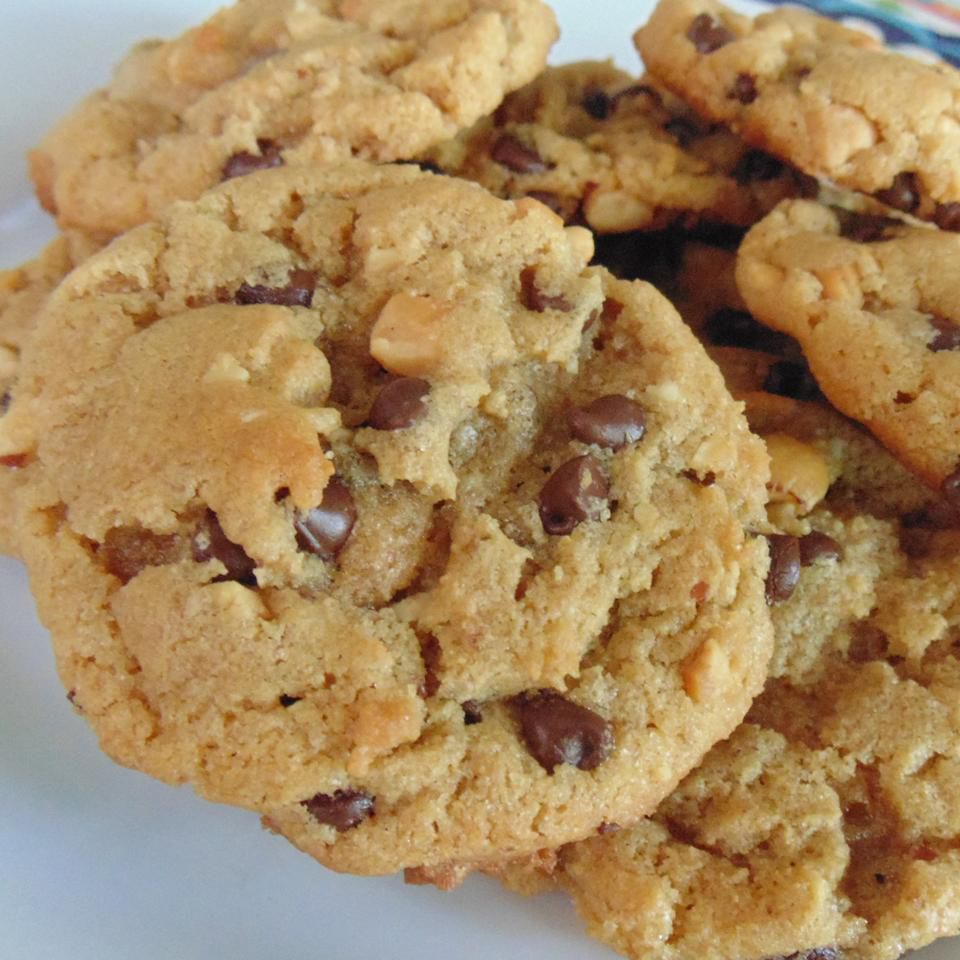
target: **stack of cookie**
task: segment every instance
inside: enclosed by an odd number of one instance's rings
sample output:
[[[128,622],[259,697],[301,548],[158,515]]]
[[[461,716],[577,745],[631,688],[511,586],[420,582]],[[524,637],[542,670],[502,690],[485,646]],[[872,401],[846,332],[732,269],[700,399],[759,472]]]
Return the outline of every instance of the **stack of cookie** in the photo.
[[[31,154],[32,179],[63,235],[32,263],[2,276],[0,341],[5,412],[0,424],[0,545],[23,558],[71,701],[116,761],[262,815],[265,824],[332,869],[450,886],[479,869],[526,893],[557,886],[570,892],[591,933],[629,957],[756,959],[775,956],[891,958],[960,929],[960,398],[960,301],[948,267],[960,244],[960,75],[891,54],[865,36],[795,8],[746,19],[709,0],[665,0],[635,38],[649,73],[639,79],[598,62],[543,69],[556,24],[541,0],[239,1],[178,39],[143,44]]]

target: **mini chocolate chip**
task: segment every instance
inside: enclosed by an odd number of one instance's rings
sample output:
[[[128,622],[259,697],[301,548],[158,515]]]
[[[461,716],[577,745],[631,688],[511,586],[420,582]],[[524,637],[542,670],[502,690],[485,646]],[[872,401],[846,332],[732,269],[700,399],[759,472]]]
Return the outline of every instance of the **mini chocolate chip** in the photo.
[[[147,567],[165,565],[177,559],[181,539],[175,534],[157,534],[140,527],[121,527],[108,530],[99,552],[105,570],[126,584]]]
[[[706,487],[712,486],[716,481],[716,474],[712,471],[708,471],[702,476],[692,469],[687,469],[681,472],[684,477],[701,486]]]
[[[817,383],[806,366],[799,362],[783,360],[772,364],[769,368],[763,384],[763,389],[769,393],[803,401],[814,401],[822,398],[822,393]]]
[[[950,474],[945,477],[941,489],[944,496],[951,506],[960,506],[960,463]]]
[[[480,704],[474,700],[467,700],[462,705],[465,725],[473,725],[482,722],[483,718]]]
[[[909,213],[913,213],[919,205],[921,192],[917,174],[913,172],[900,172],[893,180],[890,186],[874,194],[877,200],[895,209]]]
[[[613,103],[611,97],[606,94],[603,90],[596,89],[594,90],[588,90],[582,98],[582,105],[584,110],[593,118],[599,120],[606,120],[609,116],[612,110]]]
[[[288,708],[302,700],[302,697],[292,696],[285,694],[280,694],[279,701],[282,707]]]
[[[557,765],[566,763],[583,770],[593,770],[607,759],[614,745],[612,729],[609,723],[597,713],[570,700],[553,690],[541,690],[536,692],[522,694],[512,699],[511,706],[520,725],[522,736],[529,752],[548,773],[552,773]]]
[[[842,560],[844,555],[843,547],[833,538],[828,535],[818,531],[812,531],[799,539],[799,553],[801,565],[805,567],[811,565],[821,558],[825,557],[837,560]]]
[[[887,880],[886,874],[879,873],[875,873],[874,876],[875,882],[881,885],[885,884]]]
[[[544,172],[550,168],[536,150],[527,146],[510,134],[502,134],[490,150],[490,157],[497,163],[517,173],[523,174]]]
[[[772,180],[781,175],[784,169],[783,163],[779,160],[766,152],[758,150],[749,150],[739,160],[732,171],[732,175],[736,182],[742,185],[758,181],[762,182]]]
[[[292,269],[289,274],[287,286],[279,287],[271,287],[243,283],[237,291],[234,297],[235,302],[240,305],[266,304],[286,306],[294,306],[311,307],[316,283],[316,276],[314,272],[302,269]]]
[[[526,192],[526,196],[542,203],[555,213],[567,224],[574,222],[577,218],[580,211],[580,200],[575,197],[563,197],[550,191],[535,190]]]
[[[523,269],[520,274],[521,294],[521,301],[527,309],[537,312],[543,312],[547,309],[554,309],[569,313],[573,308],[569,301],[562,295],[549,295],[542,292],[537,285],[536,278],[536,271],[534,267],[528,266]]]
[[[254,572],[256,565],[255,561],[249,557],[241,546],[229,540],[226,536],[215,513],[208,509],[200,529],[194,537],[192,544],[192,555],[194,560],[200,563],[218,559],[226,568],[226,573],[214,578],[214,582],[234,581],[253,587],[257,582]]]
[[[582,442],[616,450],[641,440],[646,430],[646,413],[641,405],[625,396],[617,394],[600,397],[582,408],[571,408],[568,414],[572,435]]]
[[[388,431],[403,429],[411,426],[420,420],[426,412],[427,406],[424,399],[431,389],[429,383],[423,379],[406,377],[394,380],[385,385],[378,393],[368,415],[367,424],[374,429]]]
[[[302,803],[312,817],[320,823],[334,827],[339,832],[344,832],[356,827],[375,813],[375,798],[365,791],[351,790],[338,790],[332,795],[319,793]]]
[[[542,488],[539,497],[539,512],[544,531],[550,535],[569,535],[583,520],[597,520],[607,504],[609,487],[597,460],[588,454],[568,461],[554,471]]]
[[[731,42],[735,39],[734,35],[718,20],[708,13],[703,13],[695,17],[688,28],[686,36],[694,45],[698,53],[709,54]]]
[[[439,642],[435,636],[427,635],[420,638],[420,652],[424,667],[424,677],[418,687],[418,694],[423,700],[432,697],[437,693],[440,686],[440,681],[437,675],[441,660],[442,652]]]
[[[328,560],[334,559],[348,540],[358,517],[353,497],[347,485],[336,475],[327,482],[320,505],[304,514],[297,514],[294,521],[297,542],[300,549]]]
[[[902,222],[892,218],[877,215],[857,213],[839,208],[834,208],[834,213],[838,222],[840,236],[859,243],[871,243],[889,240],[895,234],[896,228],[904,226]]]
[[[704,334],[710,343],[717,346],[731,346],[770,353],[782,353],[788,341],[786,336],[759,323],[749,313],[731,308],[725,307],[713,312],[706,320],[704,326]]]
[[[734,99],[745,105],[749,104],[755,101],[758,95],[755,78],[751,75],[746,73],[739,73],[736,78],[733,86],[728,95],[729,98]]]
[[[691,121],[682,117],[675,117],[663,124],[663,130],[675,139],[679,146],[686,150],[694,140],[703,135],[704,131]]]
[[[935,336],[927,343],[927,349],[934,352],[950,351],[960,349],[960,327],[944,317],[933,315],[929,319],[930,324],[936,331]]]
[[[239,152],[231,156],[226,162],[222,170],[222,179],[225,180],[284,165],[284,161],[281,154],[282,147],[273,140],[265,139],[257,139],[257,146],[260,153]]]
[[[956,232],[960,231],[960,203],[956,202],[949,202],[951,203],[938,204],[933,215],[933,219],[935,223],[939,228],[947,231]]]
[[[801,565],[799,538],[780,534],[769,534],[765,536],[768,541],[770,557],[770,565],[766,580],[765,593],[767,603],[771,605],[788,599],[793,593],[799,581]]]

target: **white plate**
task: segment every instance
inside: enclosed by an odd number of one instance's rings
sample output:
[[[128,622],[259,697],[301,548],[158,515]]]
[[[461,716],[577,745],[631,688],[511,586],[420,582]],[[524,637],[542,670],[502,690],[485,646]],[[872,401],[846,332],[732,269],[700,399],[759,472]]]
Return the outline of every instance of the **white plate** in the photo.
[[[70,709],[55,674],[48,641],[34,615],[23,570],[16,562],[0,558],[0,960],[268,960],[366,960],[382,956],[391,960],[492,959],[606,960],[614,954],[586,938],[572,910],[560,894],[528,901],[510,895],[489,879],[474,877],[453,894],[404,886],[399,878],[363,879],[334,875],[260,828],[255,815],[201,801],[186,789],[176,790],[114,765],[101,754],[89,729]],[[172,35],[215,8],[212,0],[10,0],[4,4],[0,72],[3,135],[0,139],[0,266],[12,266],[30,256],[54,231],[30,197],[23,154],[82,93],[106,81],[110,67],[133,41],[147,35]],[[629,34],[647,16],[651,0],[557,0],[564,35],[554,52],[554,61],[612,56],[627,69],[637,68]],[[923,950],[917,960],[960,960],[960,941]]]

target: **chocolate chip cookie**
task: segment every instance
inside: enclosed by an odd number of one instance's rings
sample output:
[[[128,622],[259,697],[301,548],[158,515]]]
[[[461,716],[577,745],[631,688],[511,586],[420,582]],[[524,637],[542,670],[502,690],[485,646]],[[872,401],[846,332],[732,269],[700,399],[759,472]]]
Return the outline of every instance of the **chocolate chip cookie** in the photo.
[[[285,168],[237,179],[121,237],[72,273],[54,294],[27,351],[18,402],[30,419],[42,474],[23,499],[22,548],[65,684],[112,757],[170,782],[191,782],[204,796],[261,811],[270,826],[332,868],[362,873],[496,859],[590,834],[603,819],[624,822],[652,809],[715,741],[734,729],[763,681],[772,640],[764,592],[767,545],[746,533],[762,521],[768,461],[717,372],[668,303],[648,285],[623,282],[592,267],[589,235],[534,201],[502,202],[474,184],[406,167],[353,162],[339,167]]]
[[[864,424],[928,484],[956,500],[960,495],[960,309],[949,264],[960,259],[960,239],[951,233],[908,225],[899,220],[854,214],[805,201],[788,201],[748,233],[738,254],[737,282],[749,307],[761,321],[798,339],[817,382],[836,407]]]
[[[570,892],[591,933],[629,957],[716,960],[893,958],[960,930],[960,810],[957,699],[960,677],[956,638],[960,629],[960,533],[957,514],[916,481],[904,480],[900,466],[866,433],[853,457],[844,455],[845,439],[815,447],[809,430],[789,434],[791,420],[766,437],[772,456],[772,490],[780,486],[817,496],[815,459],[838,473],[817,505],[795,500],[793,533],[771,536],[771,598],[776,640],[770,678],[744,724],[641,825],[621,830],[609,823],[592,839],[505,869],[507,883],[527,893],[557,884]],[[824,406],[803,402],[808,429],[819,416],[819,433],[826,440],[839,419]],[[904,514],[894,482],[875,486],[872,479],[890,473],[923,508]]]
[[[463,129],[494,109],[506,93],[534,78],[558,32],[553,14],[540,0],[283,0],[266,4],[252,0],[239,0],[175,40],[142,42],[118,67],[109,86],[89,97],[48,134],[30,158],[37,195],[61,225],[108,238],[156,216],[171,200],[194,197],[222,180],[281,164],[328,162],[356,155],[380,161],[409,157]]]
[[[548,69],[539,78],[507,98],[497,111],[461,136],[430,151],[424,158],[446,172],[477,181],[501,197],[531,196],[549,205],[568,222],[582,222],[598,233],[657,230],[677,221],[689,227],[702,220],[749,227],[782,199],[811,189],[810,180],[764,152],[750,148],[724,128],[703,121],[684,103],[648,78],[637,79],[605,62],[584,62]]]
[[[825,177],[843,186],[872,195],[891,207],[935,222],[943,229],[960,231],[960,180],[955,159],[960,153],[960,74],[949,65],[924,63],[884,49],[873,38],[797,7],[780,8],[752,19],[737,14],[714,0],[662,0],[646,25],[635,34],[636,45],[650,73],[707,117],[730,127],[747,142],[767,150],[813,176]]]

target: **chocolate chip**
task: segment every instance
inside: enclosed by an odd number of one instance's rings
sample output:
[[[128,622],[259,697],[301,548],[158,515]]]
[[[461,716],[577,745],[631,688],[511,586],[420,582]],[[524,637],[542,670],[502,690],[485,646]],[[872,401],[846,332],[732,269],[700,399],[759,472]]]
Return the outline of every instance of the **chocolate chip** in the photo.
[[[442,652],[439,642],[435,636],[427,635],[420,638],[420,651],[424,666],[424,677],[418,687],[418,694],[423,700],[432,697],[437,693],[440,686],[440,681],[437,675],[437,671],[440,666]]]
[[[745,105],[749,104],[755,101],[758,95],[755,78],[752,75],[745,73],[738,74],[732,87],[728,95],[729,98],[734,99]]]
[[[664,123],[663,130],[675,139],[679,146],[685,149],[696,139],[704,134],[703,130],[691,121],[682,117],[675,117]]]
[[[214,582],[234,581],[249,586],[254,586],[257,582],[254,572],[256,565],[255,561],[249,557],[241,546],[229,540],[226,536],[215,513],[208,510],[199,531],[195,534],[192,544],[192,557],[198,563],[214,560],[221,561],[227,572],[214,578]]]
[[[933,315],[928,320],[936,332],[934,336],[927,344],[927,349],[933,352],[940,352],[960,349],[960,327],[944,317]]]
[[[749,313],[731,308],[724,307],[713,312],[706,320],[704,326],[704,334],[710,343],[717,346],[731,346],[770,353],[782,353],[789,341],[786,336],[759,323]]]
[[[303,697],[292,696],[285,694],[281,694],[279,698],[280,705],[285,708],[288,708],[301,701]]]
[[[838,222],[840,236],[861,243],[871,243],[885,241],[891,239],[897,228],[903,226],[902,222],[892,218],[877,215],[856,213],[839,208],[834,208],[834,213]],[[960,229],[960,220],[957,227]]]
[[[527,309],[537,312],[543,312],[547,309],[554,309],[569,313],[573,308],[569,301],[562,295],[549,295],[542,292],[537,285],[536,278],[536,271],[534,267],[530,266],[523,269],[520,274],[521,296],[521,301]]]
[[[833,538],[828,535],[818,531],[814,531],[799,538],[799,553],[801,565],[805,567],[813,564],[819,559],[824,557],[839,560],[843,560],[844,552],[842,546]]]
[[[611,725],[598,714],[570,700],[553,690],[543,690],[522,694],[512,699],[511,706],[520,725],[523,739],[530,753],[549,774],[560,764],[569,764],[583,770],[594,770],[608,757],[613,747],[613,735]]]
[[[99,550],[99,556],[106,571],[126,584],[148,566],[158,566],[174,562],[178,558],[180,539],[176,534],[160,535],[139,527],[118,527],[108,531]]]
[[[319,793],[301,803],[314,819],[323,824],[334,827],[338,832],[344,832],[356,827],[375,813],[374,803],[375,799],[365,791],[349,790],[338,790],[332,795]]]
[[[584,110],[593,118],[599,120],[606,120],[612,111],[613,103],[611,98],[602,90],[588,90],[583,97],[581,102]]]
[[[772,364],[769,368],[763,384],[763,389],[769,393],[802,401],[814,401],[822,399],[822,393],[817,383],[806,366],[799,362],[783,360]]]
[[[735,39],[734,35],[718,20],[708,13],[701,13],[691,23],[686,34],[687,38],[693,43],[698,53],[709,54],[731,42]]]
[[[535,190],[527,192],[526,196],[542,203],[559,216],[567,224],[574,222],[577,218],[580,211],[580,200],[575,197],[562,197],[555,193],[548,191]]]
[[[27,466],[31,459],[30,454],[26,453],[20,453],[18,454],[11,454],[0,456],[0,466],[17,470]]]
[[[938,204],[935,210],[933,218],[935,223],[939,228],[947,231],[956,232],[960,231],[960,203],[954,202],[949,203]]]
[[[544,172],[550,168],[536,150],[522,143],[510,134],[503,134],[498,139],[490,151],[491,158],[497,163],[517,173],[523,174]]]
[[[623,395],[616,394],[600,397],[582,408],[572,408],[568,414],[572,435],[582,442],[616,450],[641,440],[646,430],[646,413],[639,404]]]
[[[467,700],[462,705],[465,725],[473,725],[482,722],[483,718],[480,704],[474,700]]]
[[[889,187],[875,193],[876,199],[885,204],[895,209],[909,213],[913,213],[919,205],[921,196],[919,181],[916,172],[902,172],[895,177]]]
[[[945,477],[941,489],[944,496],[951,506],[960,506],[960,463],[950,474]]]
[[[799,541],[796,537],[779,534],[765,535],[768,541],[770,557],[770,566],[766,580],[765,591],[766,602],[770,605],[787,600],[793,593],[799,581],[801,565],[800,548]]]
[[[745,185],[752,182],[762,182],[772,180],[780,176],[784,169],[783,163],[779,160],[766,152],[758,150],[749,150],[739,159],[732,172],[732,176],[738,184]]]
[[[284,165],[284,161],[281,154],[281,146],[273,140],[265,139],[257,139],[258,155],[247,152],[239,152],[231,156],[226,162],[222,170],[222,179],[225,180]]]
[[[702,476],[692,469],[687,469],[681,472],[684,477],[701,486],[708,487],[712,486],[716,481],[716,474],[712,471],[708,471]]]
[[[898,390],[894,397],[894,403],[900,405],[906,405],[915,402],[916,398],[916,395]]]
[[[368,414],[367,424],[374,429],[388,431],[403,429],[411,426],[420,420],[426,412],[427,406],[424,400],[430,389],[429,382],[418,378],[399,378],[388,383],[379,392]]]
[[[582,521],[598,519],[607,504],[609,486],[596,459],[588,454],[568,461],[558,468],[545,483],[539,495],[539,513],[545,533],[552,535],[569,535]]]
[[[320,505],[304,514],[298,514],[293,521],[299,548],[327,560],[334,559],[348,540],[357,518],[356,506],[349,488],[339,477],[335,476],[327,482]]]
[[[289,274],[287,284],[282,287],[271,287],[243,283],[237,291],[234,297],[235,302],[240,305],[266,304],[286,306],[294,306],[311,307],[316,283],[316,276],[314,272],[302,269],[292,269]]]

